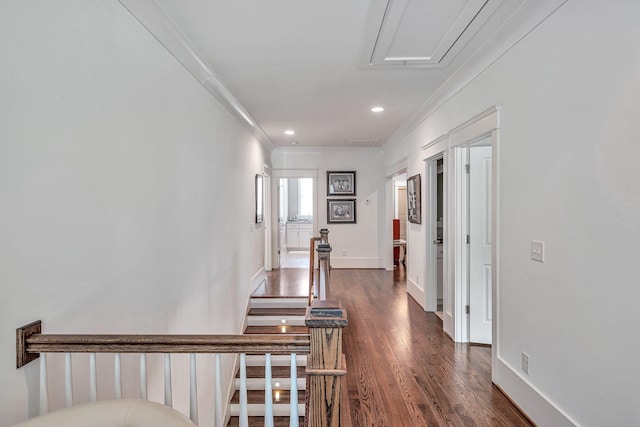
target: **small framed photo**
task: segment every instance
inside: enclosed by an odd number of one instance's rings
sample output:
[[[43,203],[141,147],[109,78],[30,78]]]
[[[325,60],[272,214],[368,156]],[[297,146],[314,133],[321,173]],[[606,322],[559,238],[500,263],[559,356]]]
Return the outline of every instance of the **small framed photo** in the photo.
[[[255,223],[259,224],[263,222],[263,213],[264,207],[263,209],[264,204],[263,197],[263,176],[260,174],[256,174],[255,179]]]
[[[356,224],[356,199],[327,199],[327,223],[347,223]]]
[[[327,196],[356,196],[356,171],[327,171]]]
[[[407,198],[408,220],[412,223],[421,224],[421,184],[420,175],[418,174],[407,179]]]

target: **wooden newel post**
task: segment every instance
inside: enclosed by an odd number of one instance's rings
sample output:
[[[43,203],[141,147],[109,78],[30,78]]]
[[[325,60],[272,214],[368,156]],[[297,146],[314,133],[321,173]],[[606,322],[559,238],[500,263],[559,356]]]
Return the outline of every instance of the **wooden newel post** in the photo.
[[[310,329],[310,352],[307,359],[307,400],[308,404],[307,427],[330,427],[340,426],[341,412],[341,392],[342,380],[346,373],[346,362],[342,350],[342,330],[347,324],[347,317],[346,310],[336,301],[320,301],[316,300],[307,309],[305,323]]]

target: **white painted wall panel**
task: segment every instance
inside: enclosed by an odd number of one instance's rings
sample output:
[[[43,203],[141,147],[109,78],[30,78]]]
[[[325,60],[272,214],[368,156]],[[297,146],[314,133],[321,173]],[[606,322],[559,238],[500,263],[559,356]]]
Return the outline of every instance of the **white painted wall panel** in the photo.
[[[0,401],[1,425],[9,425],[37,412],[37,363],[15,370],[15,327],[42,318],[45,332],[239,333],[252,277],[263,265],[263,234],[253,227],[254,177],[269,160],[269,154],[118,2],[70,1],[4,1],[0,6],[0,244]],[[138,396],[138,362],[123,357],[123,395]],[[174,388],[187,387],[188,360],[174,358]],[[153,357],[149,361],[149,398],[162,401],[161,386],[150,378],[160,365]],[[61,391],[51,390],[49,401],[53,409],[63,406]],[[201,380],[201,399],[212,402],[210,382]],[[199,360],[199,374],[212,371],[213,360]],[[175,396],[175,406],[188,414],[188,401]],[[88,370],[76,367],[84,358],[74,358],[74,375],[88,375]],[[112,383],[98,381],[99,391],[114,388]],[[79,399],[83,385],[74,394]]]
[[[636,22],[640,5],[630,1],[616,2],[615,6],[592,0],[568,3],[471,82],[386,153],[387,165],[409,155],[409,175],[425,172],[419,147],[495,104],[501,107],[499,175],[500,198],[498,296],[498,355],[500,359],[493,372],[494,378],[539,425],[635,425],[640,424],[638,351],[636,305],[640,298],[638,254],[640,198],[640,170],[637,166],[640,104],[640,57],[634,53],[640,48],[640,29]],[[425,228],[412,225],[409,229],[409,275],[413,280],[415,263],[424,262]],[[545,241],[545,264],[530,261],[528,244],[532,238]],[[530,354],[530,376],[524,375],[520,369],[521,351]]]

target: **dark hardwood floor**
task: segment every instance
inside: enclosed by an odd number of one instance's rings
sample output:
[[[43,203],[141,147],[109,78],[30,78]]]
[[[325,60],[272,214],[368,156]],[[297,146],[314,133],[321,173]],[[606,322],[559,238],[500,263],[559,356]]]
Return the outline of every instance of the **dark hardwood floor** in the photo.
[[[443,332],[441,320],[434,313],[427,313],[407,294],[404,267],[400,266],[394,272],[379,270],[331,270],[331,290],[333,299],[340,300],[347,310],[349,324],[344,330],[343,347],[347,362],[346,390],[342,394],[347,401],[342,426],[373,426],[398,427],[421,426],[531,426],[528,421],[491,382],[491,348],[455,343]],[[279,279],[289,274],[284,270],[277,273]]]

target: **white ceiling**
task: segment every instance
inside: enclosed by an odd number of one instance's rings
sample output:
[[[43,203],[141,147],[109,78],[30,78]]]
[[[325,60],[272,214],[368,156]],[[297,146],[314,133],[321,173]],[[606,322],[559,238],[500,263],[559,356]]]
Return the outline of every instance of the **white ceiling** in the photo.
[[[222,90],[242,106],[233,107],[264,131],[262,140],[268,139],[276,146],[291,146],[291,141],[299,141],[297,147],[380,146],[418,110],[433,93],[490,37],[524,0],[188,0],[156,0],[152,7],[160,7],[200,67],[213,74]],[[164,43],[152,16],[141,5],[130,0],[119,0],[171,51],[171,40]],[[381,113],[371,113],[370,108],[379,105],[386,109]],[[284,135],[285,129],[295,129],[296,135]],[[201,79],[199,73],[190,70],[195,77]]]

